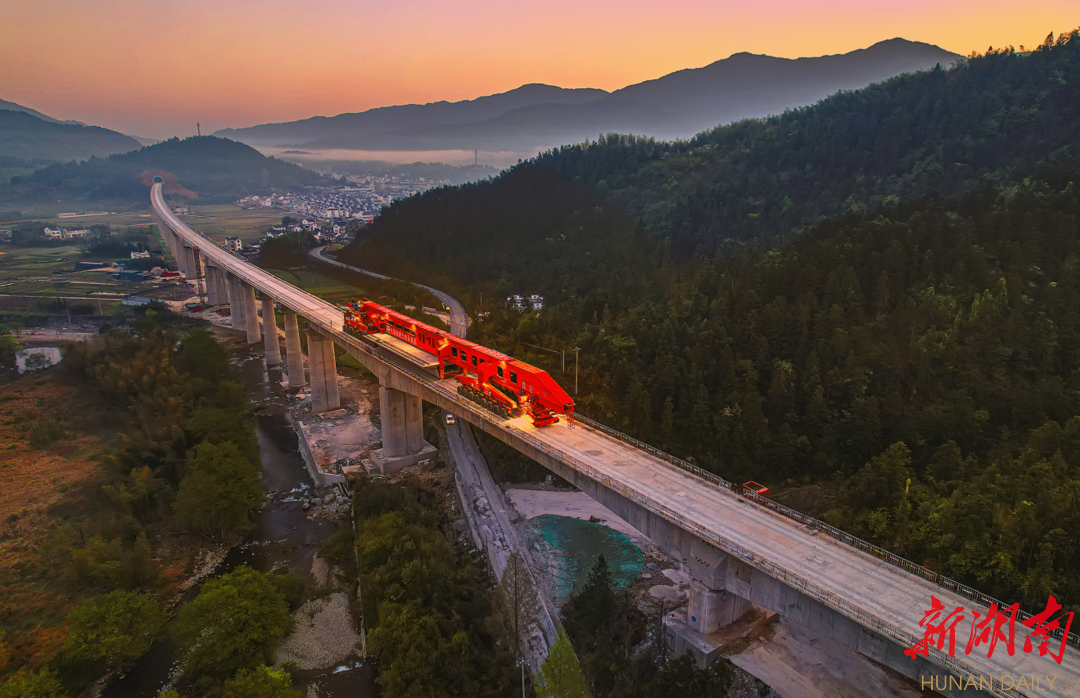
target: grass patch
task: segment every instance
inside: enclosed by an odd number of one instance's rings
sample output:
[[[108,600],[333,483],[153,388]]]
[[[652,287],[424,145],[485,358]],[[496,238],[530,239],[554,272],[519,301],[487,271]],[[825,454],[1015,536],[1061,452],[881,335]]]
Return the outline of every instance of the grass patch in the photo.
[[[180,216],[183,221],[197,230],[217,240],[227,237],[238,237],[245,242],[251,242],[261,239],[268,228],[274,225],[280,225],[283,215],[290,215],[295,218],[300,218],[299,214],[290,214],[280,209],[266,209],[244,210],[232,204],[199,206],[195,204],[190,215]]]

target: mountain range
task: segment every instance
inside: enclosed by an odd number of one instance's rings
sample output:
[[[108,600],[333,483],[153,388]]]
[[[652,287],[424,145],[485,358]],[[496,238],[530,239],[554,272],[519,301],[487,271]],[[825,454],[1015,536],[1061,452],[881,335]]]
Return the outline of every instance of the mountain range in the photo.
[[[102,127],[90,126],[74,121],[60,121],[29,108],[10,102],[0,100],[0,157],[16,158],[35,161],[60,161],[85,160],[93,156],[104,157],[141,148],[141,143],[132,137]]]
[[[174,183],[173,190],[185,198],[199,198],[202,202],[223,203],[251,193],[265,194],[310,186],[328,186],[334,181],[297,165],[266,156],[245,144],[209,136],[176,138],[126,152],[79,162],[53,163],[24,176],[13,177],[7,185],[0,183],[0,203],[22,210],[59,201],[76,202],[93,202],[121,207],[141,207],[146,205],[150,174],[164,175],[167,184]],[[11,112],[0,111],[0,118]]]
[[[73,120],[59,120],[28,107],[9,101],[0,99],[0,110],[4,110],[22,112],[29,114],[41,120],[52,123],[57,123],[73,125],[85,125],[84,123]]]
[[[533,83],[509,91],[472,100],[376,108],[369,111],[217,131],[215,135],[262,147],[321,149],[396,150],[484,149],[526,152],[589,139],[608,132],[632,133],[666,139],[688,138],[705,129],[746,118],[761,117],[810,104],[838,91],[858,89],[903,73],[929,69],[939,64],[946,68],[962,57],[936,46],[897,38],[844,54],[808,58],[788,59],[740,52],[701,68],[683,70],[611,92],[597,89],[569,89]]]

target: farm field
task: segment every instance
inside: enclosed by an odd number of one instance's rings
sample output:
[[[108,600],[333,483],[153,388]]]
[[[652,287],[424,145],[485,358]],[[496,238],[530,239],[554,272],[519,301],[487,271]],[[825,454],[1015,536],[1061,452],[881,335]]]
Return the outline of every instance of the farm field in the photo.
[[[280,209],[266,209],[244,210],[232,204],[200,206],[196,204],[191,207],[192,214],[179,216],[188,225],[218,241],[222,240],[226,237],[238,237],[245,242],[253,242],[261,239],[266,229],[272,225],[280,224],[282,216],[289,214]]]
[[[82,216],[71,218],[58,218],[56,210],[44,211],[22,210],[22,220],[31,220],[38,221],[51,226],[60,226],[68,228],[88,227],[92,225],[108,224],[114,227],[130,227],[137,226],[142,227],[149,226],[152,222],[148,208],[143,210],[131,211],[123,211],[104,215]],[[78,208],[66,207],[61,203],[61,211],[78,211]],[[0,223],[14,222],[4,220]]]
[[[267,270],[276,276],[325,300],[340,304],[364,294],[364,290],[358,287],[350,285],[342,281],[328,277],[306,268],[294,268],[289,270],[273,269]]]
[[[174,282],[158,283],[140,283],[115,281],[109,271],[91,270],[74,271],[74,265],[80,261],[111,261],[111,257],[104,255],[89,255],[78,246],[24,248],[6,245],[0,247],[0,312],[11,313],[56,312],[66,299],[72,307],[86,306],[85,311],[100,315],[111,315],[122,310],[121,299],[131,295],[144,295],[155,296],[174,286]]]

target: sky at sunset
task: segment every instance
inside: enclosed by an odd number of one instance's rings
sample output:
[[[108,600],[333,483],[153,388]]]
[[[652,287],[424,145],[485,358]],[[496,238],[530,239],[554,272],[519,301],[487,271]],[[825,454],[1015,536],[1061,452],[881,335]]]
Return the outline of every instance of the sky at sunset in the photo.
[[[698,67],[741,51],[789,57],[842,53],[897,36],[935,44],[963,55],[993,45],[1036,45],[1050,32],[1068,31],[1080,25],[1077,0],[1033,0],[1023,3],[1000,0],[820,0],[812,3],[793,0],[653,0],[453,0],[0,0],[0,98],[26,105],[60,119],[75,119],[150,138],[192,134],[199,120],[204,134],[220,128],[356,111],[393,104],[468,99],[534,82],[611,90],[687,67]]]

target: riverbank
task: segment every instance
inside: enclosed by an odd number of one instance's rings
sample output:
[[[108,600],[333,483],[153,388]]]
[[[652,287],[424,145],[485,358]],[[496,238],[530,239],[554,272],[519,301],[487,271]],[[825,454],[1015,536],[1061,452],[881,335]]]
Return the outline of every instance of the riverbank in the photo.
[[[220,576],[243,564],[265,573],[285,567],[301,576],[306,584],[296,613],[321,620],[311,627],[298,622],[295,633],[283,640],[282,647],[309,643],[322,648],[317,662],[298,662],[300,669],[294,673],[295,687],[311,698],[375,698],[373,670],[364,664],[359,652],[360,642],[347,602],[322,603],[318,598],[345,597],[341,589],[335,588],[334,572],[317,554],[320,545],[340,528],[338,521],[347,522],[347,499],[338,487],[320,487],[312,480],[298,448],[298,438],[286,415],[291,397],[283,387],[281,367],[267,367],[258,345],[247,345],[240,335],[227,328],[213,327],[214,335],[227,347],[256,408],[256,433],[262,464],[264,506],[254,518],[254,529],[238,544],[206,562],[198,583],[181,598],[180,605],[194,598],[206,576]],[[168,637],[158,641],[131,672],[101,691],[102,698],[154,698],[162,688],[175,680],[176,648]]]

